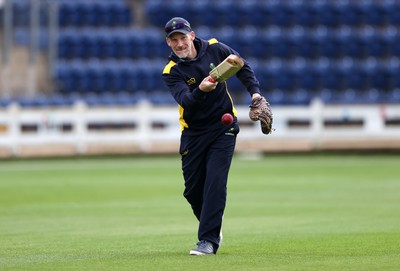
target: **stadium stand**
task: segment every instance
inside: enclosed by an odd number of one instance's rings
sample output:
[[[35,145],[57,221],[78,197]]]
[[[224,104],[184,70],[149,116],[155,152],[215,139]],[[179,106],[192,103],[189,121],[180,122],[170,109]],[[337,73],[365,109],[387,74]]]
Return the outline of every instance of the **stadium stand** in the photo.
[[[143,1],[143,25],[135,25],[133,7],[125,0],[104,1],[100,0],[58,0],[59,4],[59,19],[58,58],[53,73],[56,86],[54,97],[48,98],[50,104],[69,104],[77,97],[87,100],[90,105],[115,103],[120,104],[136,103],[141,98],[147,99],[156,104],[174,103],[166,93],[160,75],[170,49],[165,45],[162,29],[165,22],[173,16],[184,16],[191,22],[198,35],[204,38],[216,37],[222,42],[229,44],[251,62],[266,94],[272,103],[280,105],[307,105],[314,97],[319,97],[326,103],[388,103],[399,102],[400,81],[398,60],[400,56],[400,2],[391,0],[373,1],[302,0],[270,1],[253,0],[245,1],[227,0],[213,1],[151,0]],[[18,44],[26,44],[28,40],[29,0],[14,0],[13,4],[14,12],[15,39]],[[247,103],[248,99],[243,95],[242,86],[234,78],[229,89],[238,103]],[[45,96],[18,100],[22,105],[41,106],[46,105]],[[41,10],[41,26],[47,25],[47,15]],[[46,35],[43,35],[41,49],[46,50]],[[9,104],[5,98],[0,105]]]

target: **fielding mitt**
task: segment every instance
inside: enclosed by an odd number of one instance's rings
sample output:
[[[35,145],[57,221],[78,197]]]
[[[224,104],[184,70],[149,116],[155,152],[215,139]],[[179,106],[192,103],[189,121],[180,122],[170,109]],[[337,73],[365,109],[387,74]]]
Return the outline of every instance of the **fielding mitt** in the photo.
[[[269,103],[264,97],[260,96],[260,97],[253,98],[250,106],[249,116],[252,121],[255,121],[260,120],[262,133],[266,134],[270,134],[274,129],[272,127],[273,119],[273,115]]]

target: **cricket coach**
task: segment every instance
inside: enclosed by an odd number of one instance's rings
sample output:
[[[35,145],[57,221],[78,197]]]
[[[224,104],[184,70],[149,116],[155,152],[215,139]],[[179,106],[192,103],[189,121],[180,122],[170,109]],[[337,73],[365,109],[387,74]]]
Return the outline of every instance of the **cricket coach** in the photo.
[[[226,204],[228,175],[234,152],[239,127],[236,116],[237,114],[226,82],[222,83],[214,82],[209,75],[209,72],[231,54],[239,56],[238,52],[214,38],[209,40],[197,38],[188,21],[180,17],[175,17],[168,21],[165,26],[166,42],[172,51],[163,72],[162,77],[171,94],[177,103],[179,109],[181,130],[180,151],[185,188],[183,194],[189,203],[199,223],[198,230],[198,244],[190,251],[190,255],[209,255],[216,254],[222,242],[222,220]],[[236,75],[248,92],[252,99],[252,105],[250,105],[250,118],[255,121],[260,120],[262,132],[266,134],[271,133],[272,115],[268,102],[260,95],[260,85],[247,61],[243,60],[244,64]],[[234,121],[229,125],[221,124],[221,116],[228,112],[234,116]]]

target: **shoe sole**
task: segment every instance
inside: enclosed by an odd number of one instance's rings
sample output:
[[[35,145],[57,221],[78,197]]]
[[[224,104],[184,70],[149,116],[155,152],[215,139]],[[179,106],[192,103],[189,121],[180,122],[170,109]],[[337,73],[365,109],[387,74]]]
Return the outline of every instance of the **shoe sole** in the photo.
[[[195,250],[191,250],[189,253],[189,255],[203,256],[214,255],[213,253],[207,253]]]

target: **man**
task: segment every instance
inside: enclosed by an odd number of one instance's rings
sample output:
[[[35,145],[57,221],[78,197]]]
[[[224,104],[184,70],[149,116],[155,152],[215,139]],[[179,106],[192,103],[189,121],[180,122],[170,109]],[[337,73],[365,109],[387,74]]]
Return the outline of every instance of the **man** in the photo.
[[[212,81],[209,75],[210,70],[219,64],[230,54],[239,55],[236,51],[215,39],[203,40],[196,36],[188,21],[180,17],[174,17],[165,24],[166,42],[172,51],[169,57],[169,61],[163,71],[163,79],[179,106],[181,133],[180,150],[183,174],[185,182],[184,196],[190,204],[195,216],[199,220],[198,235],[199,241],[194,249],[190,250],[190,255],[206,255],[215,254],[220,246],[222,241],[221,229],[227,194],[227,180],[236,142],[236,137],[239,131],[235,109],[226,84]],[[244,67],[236,74],[254,100],[261,99],[259,83],[248,63],[244,60]],[[221,122],[221,116],[226,113],[234,115],[234,122],[228,126],[224,126]]]

